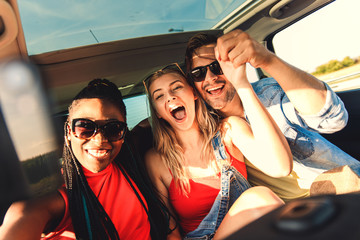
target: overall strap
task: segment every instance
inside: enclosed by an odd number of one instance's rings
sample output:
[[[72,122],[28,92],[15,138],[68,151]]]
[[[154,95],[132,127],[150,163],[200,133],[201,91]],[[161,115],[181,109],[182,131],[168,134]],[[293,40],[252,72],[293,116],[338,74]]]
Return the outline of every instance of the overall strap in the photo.
[[[215,154],[216,158],[218,162],[222,162],[220,161],[223,160],[227,159],[226,152],[225,153],[225,148],[221,139],[221,135],[219,130],[212,139],[212,144]]]
[[[229,202],[230,182],[231,172],[227,171],[228,167],[226,167],[224,163],[227,158],[224,145],[223,144],[219,130],[212,139],[212,145],[215,155],[217,161],[221,167],[221,185],[220,190],[209,212],[201,222],[198,226],[197,229],[187,234],[184,239],[211,239],[228,211],[229,207]]]
[[[229,167],[229,165],[224,163],[227,158],[224,145],[222,141],[220,131],[218,131],[212,139],[212,144],[216,158],[217,161],[221,167],[221,186],[220,193],[223,197],[227,198],[229,193],[228,194],[229,188],[229,174],[226,172]]]

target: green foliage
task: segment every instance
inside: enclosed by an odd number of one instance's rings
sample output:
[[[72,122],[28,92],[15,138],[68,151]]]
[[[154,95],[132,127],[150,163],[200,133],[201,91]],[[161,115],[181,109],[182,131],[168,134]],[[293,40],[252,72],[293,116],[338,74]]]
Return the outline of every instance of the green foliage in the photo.
[[[360,57],[353,59],[348,56],[341,61],[335,60],[331,60],[327,63],[319,66],[317,67],[315,72],[311,73],[314,75],[317,75],[334,72],[339,70],[353,65],[359,62]]]
[[[351,57],[346,56],[348,57],[345,57],[343,61],[342,62],[342,63],[344,67],[348,67],[353,65],[355,64],[355,60],[350,58]]]
[[[23,171],[25,176],[28,181],[32,195],[37,197],[55,190],[62,184],[62,181],[60,169],[61,164],[60,163],[61,159],[58,151],[53,151],[26,160],[21,162]]]
[[[33,197],[38,197],[46,194],[47,193],[57,190],[62,183],[62,178],[60,178],[58,174],[56,174],[56,173],[52,175],[44,178],[37,182],[32,184],[30,184],[30,189]]]
[[[21,162],[25,174],[30,184],[35,183],[46,177],[47,177],[55,173],[60,173],[59,155],[57,151],[53,151],[48,153],[31,158]]]

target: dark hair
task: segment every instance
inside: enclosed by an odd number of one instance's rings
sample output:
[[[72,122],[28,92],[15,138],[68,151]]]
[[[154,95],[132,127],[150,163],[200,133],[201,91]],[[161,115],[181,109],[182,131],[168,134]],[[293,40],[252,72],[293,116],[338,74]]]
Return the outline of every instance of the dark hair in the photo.
[[[75,233],[77,239],[119,239],[118,233],[113,223],[89,186],[82,170],[81,165],[74,155],[70,146],[67,145],[65,140],[63,155],[63,160],[64,178],[69,200],[69,208]],[[147,213],[151,228],[151,235],[152,239],[166,239],[167,234],[169,227],[169,215],[165,206],[158,198],[142,161],[141,161],[133,141],[131,134],[128,132],[125,136],[125,140],[121,150],[114,160],[126,178]],[[120,112],[126,117],[126,110],[121,93],[115,84],[105,79],[95,79],[77,94],[71,105],[76,104],[76,100],[94,98],[105,99],[119,108]],[[148,211],[138,192],[128,177],[132,179],[145,199],[148,206]],[[65,135],[67,133],[65,123]]]
[[[115,84],[106,79],[95,79],[91,81],[90,81],[86,87],[84,88],[74,97],[73,102],[77,100],[84,99],[89,99],[93,98],[104,99],[108,101],[118,107],[121,113],[122,113],[125,120],[126,122],[126,108],[121,93]],[[71,108],[72,103],[69,107]]]
[[[199,33],[190,38],[187,44],[185,56],[185,60],[186,70],[188,72],[190,72],[191,68],[192,68],[193,60],[192,60],[196,50],[201,47],[205,45],[212,44],[217,42],[217,36],[204,33],[200,32],[202,33]]]

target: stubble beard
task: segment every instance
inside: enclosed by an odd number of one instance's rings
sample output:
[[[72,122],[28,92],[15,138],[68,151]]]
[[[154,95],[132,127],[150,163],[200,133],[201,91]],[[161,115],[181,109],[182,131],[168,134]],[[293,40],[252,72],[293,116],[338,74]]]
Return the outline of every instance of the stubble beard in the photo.
[[[227,90],[225,96],[222,98],[214,99],[210,99],[208,97],[206,102],[214,109],[217,110],[221,110],[227,106],[233,99],[236,93],[236,90],[233,88],[231,88]]]

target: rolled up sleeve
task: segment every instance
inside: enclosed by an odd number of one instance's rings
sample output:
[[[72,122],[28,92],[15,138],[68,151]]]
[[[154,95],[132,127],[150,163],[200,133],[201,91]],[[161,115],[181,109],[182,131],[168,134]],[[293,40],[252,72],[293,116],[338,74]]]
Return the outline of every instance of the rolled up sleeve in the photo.
[[[272,78],[266,78],[253,83],[252,82],[253,87],[259,98],[282,130],[286,130],[288,125],[286,124],[292,124],[297,125],[309,130],[320,133],[334,133],[344,128],[348,121],[348,113],[342,101],[330,87],[325,83],[327,91],[326,100],[323,107],[317,114],[309,115],[303,115],[298,112],[276,80]]]
[[[297,112],[297,113],[308,127],[309,128],[316,131],[320,133],[333,133],[338,131],[342,129],[347,125],[348,119],[348,113],[343,102],[331,88],[325,83],[327,89],[327,93],[325,105],[323,107],[317,114],[313,115],[302,115]]]

